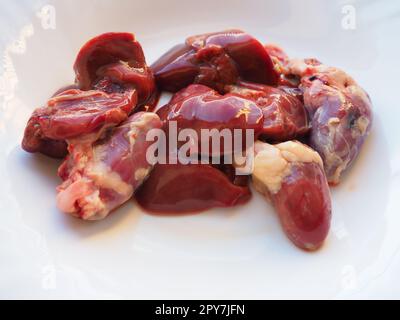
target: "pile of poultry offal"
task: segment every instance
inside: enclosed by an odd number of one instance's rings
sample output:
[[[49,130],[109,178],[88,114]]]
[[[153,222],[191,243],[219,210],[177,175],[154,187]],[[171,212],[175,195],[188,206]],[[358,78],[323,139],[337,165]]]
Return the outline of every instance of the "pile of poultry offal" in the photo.
[[[247,203],[251,197],[250,184],[272,204],[289,239],[299,248],[310,251],[320,248],[329,232],[331,217],[331,201],[329,185],[337,185],[348,168],[352,165],[370,131],[372,122],[371,101],[366,92],[347,74],[338,68],[327,66],[315,59],[290,59],[279,46],[269,44],[265,45],[241,30],[228,30],[220,32],[191,36],[165,53],[153,65],[148,66],[141,46],[132,33],[106,33],[91,39],[81,49],[74,64],[75,84],[58,91],[41,107],[35,110],[28,121],[22,143],[23,149],[31,153],[39,152],[51,157],[64,159],[57,173],[62,180],[57,189],[57,206],[62,211],[85,220],[97,220],[105,218],[118,207],[132,198],[145,210],[159,214],[197,212],[216,207],[231,207]],[[198,132],[202,129],[233,130],[253,130],[253,171],[238,175],[234,163],[211,164],[202,162],[184,163],[169,161],[162,163],[149,162],[146,154],[153,144],[146,137],[154,129],[167,131],[171,122],[176,123],[178,134],[188,129]],[[159,95],[164,91],[175,93],[165,106],[157,107]],[[232,151],[223,150],[217,155],[202,149],[199,157],[221,157]]]

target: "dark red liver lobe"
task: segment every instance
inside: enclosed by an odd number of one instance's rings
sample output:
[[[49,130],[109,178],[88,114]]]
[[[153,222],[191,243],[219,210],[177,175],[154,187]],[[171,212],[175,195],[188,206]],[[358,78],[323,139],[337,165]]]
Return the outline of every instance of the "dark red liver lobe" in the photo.
[[[94,88],[98,82],[104,79],[108,79],[115,83],[124,87],[133,87],[138,91],[139,105],[147,102],[155,94],[156,88],[153,74],[150,68],[147,66],[141,45],[135,39],[134,35],[130,33],[105,33],[94,38],[87,42],[81,49],[75,61],[74,68],[76,75],[76,82],[80,89],[87,90]]]
[[[239,30],[229,30],[225,31],[194,36],[187,38],[184,44],[180,44],[174,47],[157,60],[151,67],[155,75],[158,86],[164,90],[175,92],[192,83],[197,83],[204,84],[220,91],[225,84],[234,84],[240,79],[248,81],[272,85],[276,85],[278,81],[279,76],[275,70],[271,59],[267,52],[261,43],[251,36]]]
[[[258,84],[241,81],[238,85],[229,86],[225,86],[225,91],[254,101],[262,111],[264,119],[263,128],[261,132],[260,138],[272,142],[278,142],[290,140],[303,136],[309,129],[309,125],[306,110],[297,91],[293,88],[285,87],[279,88]]]
[[[281,221],[283,229],[292,242],[297,246],[306,250],[316,250],[322,245],[329,231],[331,218],[331,202],[329,189],[326,178],[323,171],[318,164],[312,163],[296,163],[292,165],[290,174],[284,178],[281,188],[277,193],[272,195],[271,198]]]
[[[67,148],[66,139],[76,138],[85,135],[94,133],[117,125],[126,119],[136,105],[137,99],[136,90],[132,89],[121,93],[108,93],[97,90],[83,91],[75,89],[71,89],[60,93],[49,100],[45,106],[34,111],[27,124],[24,134],[22,145],[23,149],[29,152],[40,152],[52,157],[61,158],[67,154]]]
[[[221,95],[214,90],[203,85],[191,85],[175,94],[169,103],[157,112],[161,119],[165,121],[165,127],[167,127],[169,122],[174,121],[177,123],[178,133],[184,129],[193,129],[198,137],[199,149],[201,145],[202,129],[216,129],[219,133],[223,130],[228,130],[231,134],[232,140],[230,149],[223,149],[224,141],[213,135],[209,138],[210,151],[206,150],[201,150],[202,153],[211,153],[212,142],[214,138],[220,140],[220,153],[225,154],[234,151],[241,151],[246,147],[245,140],[246,134],[245,129],[253,130],[255,139],[259,135],[263,128],[263,115],[261,110],[253,101],[231,94]],[[240,150],[236,150],[233,139],[236,137],[242,138],[242,145]],[[219,154],[213,152],[214,156]]]
[[[196,164],[183,165],[179,164],[156,164],[148,179],[138,190],[135,195],[136,200],[142,208],[150,212],[157,213],[186,213],[203,211],[215,207],[229,207],[245,203],[250,199],[251,193],[247,185],[243,180],[232,180],[223,172],[210,165]],[[235,184],[236,181],[240,181],[240,184]]]

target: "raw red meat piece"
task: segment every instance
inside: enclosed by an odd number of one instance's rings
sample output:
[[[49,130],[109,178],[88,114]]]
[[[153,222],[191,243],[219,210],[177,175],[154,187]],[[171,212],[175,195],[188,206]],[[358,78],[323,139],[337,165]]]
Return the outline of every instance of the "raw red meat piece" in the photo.
[[[134,192],[148,176],[152,168],[152,164],[147,161],[146,153],[148,148],[153,142],[146,142],[146,134],[152,129],[161,128],[162,124],[158,116],[153,113],[140,112],[131,116],[121,125],[112,129],[104,138],[94,143],[86,142],[81,139],[69,140],[69,150],[70,154],[59,170],[59,175],[65,181],[58,188],[57,204],[60,210],[86,220],[96,220],[105,218],[110,212],[130,199]]]
[[[228,30],[222,32],[212,33],[194,36],[187,38],[185,43],[175,46],[155,62],[151,67],[154,72],[158,86],[164,90],[175,92],[193,83],[197,83],[206,85],[221,91],[225,84],[234,84],[240,79],[248,81],[272,85],[277,84],[279,77],[278,73],[274,69],[272,61],[264,47],[254,38],[240,30]]]
[[[132,89],[119,93],[108,93],[96,90],[84,91],[76,89],[70,89],[55,96],[48,101],[45,107],[36,109],[29,120],[25,131],[22,146],[27,152],[41,152],[47,155],[55,157],[64,157],[67,153],[67,145],[65,140],[75,138],[97,132],[99,136],[108,128],[115,126],[125,120],[136,105],[137,99],[136,91]]]
[[[301,77],[301,88],[304,92],[304,103],[310,116],[312,128],[310,139],[310,145],[319,152],[324,162],[325,171],[330,184],[338,184],[342,174],[352,163],[359,153],[364,142],[370,131],[372,123],[372,105],[369,97],[363,89],[348,75],[338,68],[325,66],[315,59],[308,59],[302,60],[294,59],[288,64],[287,72]]]
[[[245,82],[241,82],[237,85],[230,85],[225,87],[226,91],[253,101],[262,109],[264,119],[263,128],[261,132],[261,138],[271,142],[287,141],[303,135],[309,131],[309,126],[307,117],[307,113],[302,102],[296,96],[291,94],[287,89],[283,90],[269,86]]]
[[[261,142],[256,142],[255,149],[254,171],[252,175],[255,188],[272,202],[279,216],[283,229],[291,241],[297,246],[305,250],[316,250],[322,245],[329,231],[331,216],[331,202],[328,184],[324,174],[322,160],[316,151],[296,141],[289,141],[274,146]]]
[[[211,165],[201,164],[189,164],[185,165],[179,164],[156,164],[150,176],[135,195],[136,200],[145,210],[156,213],[181,213],[196,212],[216,207],[228,207],[246,203],[251,198],[251,193],[247,185],[242,179],[240,184],[235,184],[236,179],[230,180],[231,177]]]
[[[87,42],[81,49],[75,61],[74,68],[76,75],[76,82],[81,90],[87,90],[92,89],[98,82],[105,78],[123,86],[136,88],[138,93],[139,104],[143,104],[147,102],[156,91],[155,83],[152,71],[147,65],[141,45],[136,41],[134,35],[130,33],[105,33],[94,38]]]
[[[225,129],[231,133],[232,140],[230,149],[224,149],[224,140],[219,138],[221,150],[211,150],[213,138],[218,138],[212,134],[208,141],[210,148],[209,150],[200,150],[204,153],[210,153],[214,156],[235,151],[242,151],[246,146],[246,129],[253,130],[255,139],[259,135],[263,126],[263,115],[261,110],[254,102],[232,94],[221,95],[214,90],[203,85],[191,85],[175,94],[169,103],[158,111],[160,118],[166,122],[166,127],[170,121],[176,121],[178,130],[178,134],[182,129],[193,129],[196,133],[195,138],[199,139],[198,141],[199,151],[202,144],[201,137],[201,129],[217,129],[219,134]],[[234,149],[234,139],[239,137],[240,133],[243,142],[239,150]]]

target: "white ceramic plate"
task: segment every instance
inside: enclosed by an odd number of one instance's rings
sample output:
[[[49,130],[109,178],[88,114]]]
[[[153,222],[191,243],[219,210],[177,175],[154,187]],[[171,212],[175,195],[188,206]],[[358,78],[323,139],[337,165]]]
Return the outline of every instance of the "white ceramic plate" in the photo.
[[[0,236],[0,297],[5,298],[383,298],[400,298],[400,142],[400,110],[397,98],[399,93],[398,78],[400,50],[398,35],[400,28],[400,6],[398,1],[270,1],[214,0],[192,1],[185,0],[153,1],[80,0],[68,1],[10,1],[0,1]],[[275,42],[284,47],[291,56],[316,57],[328,64],[344,68],[369,92],[374,104],[375,120],[373,130],[359,158],[340,186],[332,190],[333,220],[331,232],[323,249],[312,254],[300,251],[286,239],[271,207],[256,193],[248,206],[181,217],[156,217],[142,213],[131,201],[102,222],[90,223],[74,219],[59,212],[55,205],[56,170],[59,162],[37,155],[27,154],[20,149],[20,142],[27,119],[34,108],[41,105],[56,89],[73,81],[72,63],[81,45],[95,35],[109,31],[133,31],[143,46],[148,62],[152,62],[167,49],[189,35],[232,28],[244,29],[264,42]]]

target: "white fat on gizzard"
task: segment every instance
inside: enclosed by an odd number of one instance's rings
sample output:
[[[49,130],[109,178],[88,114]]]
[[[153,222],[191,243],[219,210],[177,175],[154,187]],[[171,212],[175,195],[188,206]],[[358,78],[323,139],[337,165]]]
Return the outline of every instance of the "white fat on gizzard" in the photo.
[[[252,176],[257,182],[257,184],[263,184],[271,194],[275,194],[280,190],[283,179],[290,173],[291,165],[293,163],[307,163],[314,162],[323,168],[323,163],[321,158],[318,153],[309,147],[297,141],[289,141],[274,145],[258,141],[255,144],[254,170]]]

